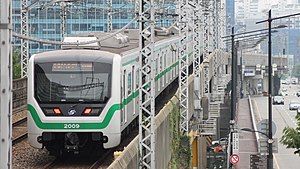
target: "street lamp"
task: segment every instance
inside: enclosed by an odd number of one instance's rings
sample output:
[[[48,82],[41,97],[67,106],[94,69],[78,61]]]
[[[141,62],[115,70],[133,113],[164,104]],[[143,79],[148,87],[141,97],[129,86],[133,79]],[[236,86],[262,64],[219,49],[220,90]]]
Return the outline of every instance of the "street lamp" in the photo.
[[[300,15],[300,13],[297,13],[289,15],[273,18],[272,19],[271,10],[269,10],[269,13],[268,18],[269,19],[261,21],[255,23],[257,24],[267,22],[268,22],[268,40],[269,38],[268,47],[268,79],[269,83],[268,92],[268,118],[269,116],[268,124],[268,128],[271,129],[272,129],[272,75],[272,46],[271,35],[272,25],[272,21],[289,17]],[[269,169],[273,169],[273,157],[272,142],[268,142],[268,151],[267,168]],[[269,140],[272,140],[272,130],[269,130],[268,135]],[[282,28],[287,27],[287,26],[283,25],[285,26],[278,25]]]
[[[240,129],[240,130],[248,132],[252,132],[252,133],[256,132],[261,134],[267,137],[268,138],[269,137],[268,134],[260,131],[253,130],[249,128],[244,128]],[[270,144],[271,144],[275,141],[273,139],[269,139],[266,141]]]
[[[237,99],[236,92],[236,87],[237,81],[236,83],[237,75],[237,65],[236,48],[235,43],[243,37],[239,37],[242,35],[247,35],[247,37],[253,37],[259,35],[257,34],[258,32],[262,33],[260,35],[263,34],[262,31],[265,31],[269,29],[262,29],[245,32],[235,34],[234,27],[232,27],[231,34],[232,35],[225,36],[221,38],[225,38],[225,41],[229,39],[226,38],[231,38],[231,45],[232,65],[231,72],[232,70],[231,85],[231,105],[230,126],[231,130],[230,135],[230,141],[231,145],[233,141],[232,138],[232,132],[234,128],[235,120],[234,122],[236,111],[236,97]],[[277,26],[272,28],[273,29],[278,29],[286,27],[286,25],[281,25]],[[230,155],[232,155],[233,149],[232,151],[232,146],[230,146]],[[268,33],[272,33],[272,30],[271,32],[270,29]],[[245,39],[246,38],[242,39],[245,40]],[[256,43],[255,46],[257,45]]]
[[[240,130],[248,132],[256,132],[262,134],[267,137],[269,136],[265,133],[260,131],[253,130],[249,128],[243,128],[241,129]]]

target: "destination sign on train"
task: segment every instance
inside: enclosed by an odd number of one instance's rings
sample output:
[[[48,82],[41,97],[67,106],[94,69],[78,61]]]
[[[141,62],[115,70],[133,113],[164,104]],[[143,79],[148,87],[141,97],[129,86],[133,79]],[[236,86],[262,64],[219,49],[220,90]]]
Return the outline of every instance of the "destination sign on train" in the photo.
[[[93,69],[93,64],[91,63],[67,63],[61,62],[63,63],[53,63],[52,70],[53,71],[92,71]]]

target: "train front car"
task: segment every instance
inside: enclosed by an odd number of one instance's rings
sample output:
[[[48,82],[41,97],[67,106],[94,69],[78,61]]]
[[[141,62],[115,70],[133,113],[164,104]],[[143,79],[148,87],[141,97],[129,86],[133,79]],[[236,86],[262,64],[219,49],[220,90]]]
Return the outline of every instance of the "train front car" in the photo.
[[[117,146],[120,142],[121,133],[120,130],[120,116],[118,116],[119,107],[120,97],[120,79],[120,67],[121,59],[119,55],[95,50],[61,50],[59,51],[54,51],[37,54],[31,57],[29,62],[28,77],[28,138],[29,142],[33,147],[40,148],[45,147],[54,155],[60,155],[65,152],[71,152],[78,153],[82,151],[91,150],[99,146],[104,146],[104,148],[109,148]]]

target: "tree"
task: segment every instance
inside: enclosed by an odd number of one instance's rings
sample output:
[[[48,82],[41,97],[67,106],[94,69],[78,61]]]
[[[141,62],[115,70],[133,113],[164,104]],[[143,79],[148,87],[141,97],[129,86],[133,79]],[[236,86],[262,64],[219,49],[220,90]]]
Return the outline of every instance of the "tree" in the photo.
[[[285,127],[283,131],[283,135],[280,141],[283,144],[287,146],[287,148],[293,148],[297,150],[293,153],[300,155],[300,115],[298,115],[296,116],[297,124],[297,128]]]
[[[16,51],[13,51],[13,57],[12,55],[13,61],[13,79],[16,79],[21,78],[21,59],[20,52],[18,50],[14,50]]]

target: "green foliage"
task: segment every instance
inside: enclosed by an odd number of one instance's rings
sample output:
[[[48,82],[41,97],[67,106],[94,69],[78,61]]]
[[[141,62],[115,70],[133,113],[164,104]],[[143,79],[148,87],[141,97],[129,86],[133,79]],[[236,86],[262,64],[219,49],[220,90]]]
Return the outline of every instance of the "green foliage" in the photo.
[[[185,135],[181,135],[179,131],[179,118],[180,116],[179,109],[178,105],[173,105],[174,108],[170,114],[170,126],[172,137],[172,143],[171,147],[172,151],[171,160],[169,167],[169,168],[174,169],[185,169],[190,168],[191,158],[191,152],[190,139],[189,137]]]
[[[283,135],[280,141],[283,144],[287,146],[287,148],[293,148],[298,150],[294,152],[296,153],[294,154],[298,154],[300,155],[300,123],[300,115],[298,115],[296,116],[297,122],[297,127],[295,129],[290,127],[285,127],[283,131]]]
[[[16,79],[21,78],[21,59],[20,52],[17,50],[16,49],[13,53],[12,57],[13,59],[13,79]]]
[[[179,149],[177,153],[179,158],[178,159],[180,168],[186,168],[186,169],[190,168],[191,158],[191,152],[190,137],[186,135],[181,135],[180,138],[180,142]]]
[[[292,76],[299,78],[300,78],[300,64],[296,64],[298,65],[295,65],[292,71]]]

